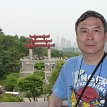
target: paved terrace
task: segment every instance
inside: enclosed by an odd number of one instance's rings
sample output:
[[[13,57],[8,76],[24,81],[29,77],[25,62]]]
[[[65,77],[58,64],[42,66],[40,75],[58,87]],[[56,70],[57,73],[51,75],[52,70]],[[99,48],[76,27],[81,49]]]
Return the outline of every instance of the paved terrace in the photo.
[[[0,107],[48,107],[48,102],[44,101],[46,102],[0,102]],[[68,107],[65,105],[61,106],[64,107]]]
[[[30,101],[26,98],[24,98],[24,101],[26,102],[0,102],[0,107],[48,107],[48,101],[44,101],[44,99],[43,98],[39,98],[38,101],[39,102],[28,102]],[[62,107],[67,107],[67,102],[65,101],[64,100],[63,105]]]

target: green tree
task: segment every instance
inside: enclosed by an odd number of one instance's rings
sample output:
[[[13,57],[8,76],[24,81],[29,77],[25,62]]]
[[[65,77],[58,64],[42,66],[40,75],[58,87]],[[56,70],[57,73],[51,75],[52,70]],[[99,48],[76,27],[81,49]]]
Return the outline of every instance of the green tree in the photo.
[[[4,85],[6,90],[11,91],[13,91],[13,89],[17,90],[17,81],[19,78],[19,73],[12,73],[8,75],[7,75],[5,80],[4,81]]]
[[[7,35],[5,35],[2,33],[0,33],[0,77],[1,77],[0,79],[6,75],[11,74],[9,73],[19,72],[20,70],[21,65],[20,58],[21,58],[26,55],[28,55],[28,49],[25,48],[25,43],[26,45],[27,38],[21,37],[19,39],[17,35],[13,36]]]
[[[37,70],[44,70],[45,66],[44,62],[39,62],[41,63],[36,63],[34,64],[34,68]]]
[[[45,72],[41,71],[39,72],[35,72],[32,74],[39,78],[43,81],[45,78]]]
[[[49,83],[48,88],[50,94],[51,92],[51,90],[54,84],[57,79],[61,69],[64,63],[65,63],[64,60],[59,61],[56,65],[56,68],[52,73],[51,77],[49,79]]]
[[[19,72],[20,71],[21,63],[19,59],[19,56],[16,55],[18,55],[17,51],[15,54],[15,51],[13,52],[5,50],[2,50],[0,54],[0,67],[2,67],[1,71],[2,69],[2,72],[0,74],[1,78],[5,75],[16,72]]]
[[[4,35],[4,33],[2,29],[0,27],[0,35]]]
[[[43,90],[44,100],[45,102],[47,98],[48,101],[48,97],[50,93],[50,89],[48,84],[44,83],[43,86]]]
[[[19,46],[18,46],[20,53],[21,57],[27,56],[29,53],[28,49],[26,47],[26,43],[27,45],[28,38],[23,36],[20,36],[19,41]]]
[[[52,49],[52,57],[65,58],[65,57],[69,58],[75,56],[77,56],[81,53],[75,53],[71,51],[66,51],[62,50]]]
[[[27,98],[28,97],[31,102],[30,98],[32,97],[33,99],[33,101],[37,101],[37,98],[41,95],[43,91],[42,92],[43,88],[43,82],[40,77],[37,76],[33,74],[31,75],[27,76],[29,77],[22,78],[18,80],[18,86],[21,92],[22,90],[23,94],[24,92]]]
[[[37,54],[37,56],[39,59],[43,59],[43,56],[47,56],[47,48],[41,47],[35,47],[37,48],[33,48],[33,52],[36,56]]]
[[[51,54],[52,52],[51,56],[53,57],[57,57],[59,58],[63,57],[63,51],[60,51],[56,49],[52,49],[52,50]]]

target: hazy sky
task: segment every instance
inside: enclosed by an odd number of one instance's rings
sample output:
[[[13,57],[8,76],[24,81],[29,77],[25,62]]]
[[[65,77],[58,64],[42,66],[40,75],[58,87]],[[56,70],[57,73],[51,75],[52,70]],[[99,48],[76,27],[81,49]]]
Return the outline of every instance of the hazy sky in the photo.
[[[62,37],[64,37],[72,41],[72,43],[74,42],[76,37],[75,35],[74,26],[75,22],[77,19],[84,11],[89,10],[94,10],[99,12],[103,14],[107,20],[107,0],[0,0],[0,26],[3,30],[4,33],[8,35],[12,35],[27,36],[35,34],[39,35],[46,34],[50,34],[52,39],[55,41],[61,38]]]

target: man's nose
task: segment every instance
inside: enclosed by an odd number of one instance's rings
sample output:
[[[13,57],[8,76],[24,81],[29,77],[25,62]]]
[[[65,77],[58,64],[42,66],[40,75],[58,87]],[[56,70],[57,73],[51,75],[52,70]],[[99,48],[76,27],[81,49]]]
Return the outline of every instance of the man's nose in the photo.
[[[94,38],[93,32],[91,31],[89,31],[87,36],[87,40],[93,40]]]

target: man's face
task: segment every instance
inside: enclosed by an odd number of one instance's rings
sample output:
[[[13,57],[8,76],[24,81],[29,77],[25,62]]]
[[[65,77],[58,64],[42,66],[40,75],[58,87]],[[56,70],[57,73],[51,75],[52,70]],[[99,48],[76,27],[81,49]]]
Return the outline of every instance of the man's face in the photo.
[[[104,28],[102,23],[100,19],[98,18],[92,17],[90,17],[85,20],[81,22],[80,23],[77,28],[77,42],[80,49],[83,53],[88,54],[95,54],[99,52],[103,51],[105,42],[107,39],[107,34],[104,33]]]

